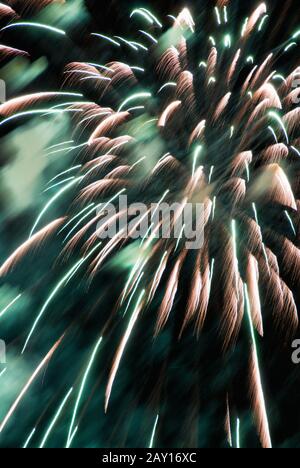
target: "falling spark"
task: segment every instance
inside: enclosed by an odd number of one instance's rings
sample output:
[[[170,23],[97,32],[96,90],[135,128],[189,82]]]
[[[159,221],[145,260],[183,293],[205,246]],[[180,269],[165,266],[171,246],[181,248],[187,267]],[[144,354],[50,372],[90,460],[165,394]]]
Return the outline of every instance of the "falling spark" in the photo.
[[[236,445],[237,449],[240,449],[241,448],[240,443],[240,419],[237,419],[236,436]]]
[[[270,273],[270,268],[269,261],[266,250],[265,245],[266,244],[262,243],[262,247],[264,255],[268,269],[269,275]],[[259,226],[260,230],[261,230],[258,217],[257,209],[255,203],[252,203],[252,208],[253,210],[256,223]]]
[[[46,188],[43,192],[43,193],[47,193],[49,191],[53,190],[53,189],[58,187],[64,184],[65,184],[70,181],[75,179],[75,176],[70,176],[72,177],[69,177],[52,185],[51,186]]]
[[[101,38],[108,41],[112,44],[116,46],[121,47],[120,43],[109,37],[102,34],[97,33],[93,33],[90,35]]]
[[[295,236],[297,235],[295,227],[291,217],[290,217],[289,213],[285,210],[285,214],[289,222],[293,232]]]
[[[71,146],[55,150],[49,152],[45,154],[46,157],[50,156],[55,155],[66,152],[69,153],[77,149],[84,148],[82,147],[88,146],[88,142],[86,142],[84,143],[79,145],[73,146]]]
[[[79,165],[77,165],[70,168],[60,173],[54,177],[49,181],[49,184],[53,182],[62,176],[68,174],[68,173],[79,169],[83,166],[81,164]]]
[[[228,22],[228,15],[227,6],[224,6],[224,10],[223,8],[224,14],[224,19],[226,25]]]
[[[294,146],[291,146],[291,149],[295,152],[296,152],[297,155],[300,156],[300,151],[295,148]]]
[[[150,441],[149,448],[153,448],[154,442],[156,431],[157,426],[159,419],[159,415],[157,415],[155,421]]]
[[[40,448],[43,448],[45,445],[58,419],[68,400],[73,390],[73,386],[68,392],[64,398],[54,417],[49,426],[41,443]]]
[[[179,234],[175,248],[175,252],[176,252],[179,246],[180,242],[182,239],[183,233],[185,229],[185,228],[186,227],[184,223]]]
[[[296,44],[298,43],[295,42],[291,43],[285,47],[284,52],[290,51],[289,50],[293,47],[298,45]]]
[[[127,98],[121,105],[118,110],[118,112],[121,112],[128,103],[133,101],[134,100],[144,98],[149,98],[151,97],[151,93],[145,92],[140,92],[142,93],[137,93]]]
[[[130,16],[131,19],[134,15],[140,15],[144,18],[145,18],[152,26],[154,22],[153,20],[146,12],[141,9],[134,9]]]
[[[300,30],[296,32],[292,37],[293,39],[297,39],[300,35]]]
[[[36,220],[31,230],[29,237],[29,239],[33,236],[34,232],[40,221],[44,215],[56,200],[68,190],[71,188],[83,178],[84,177],[77,177],[64,187],[57,192],[48,202],[43,209]]]
[[[95,210],[95,203],[92,203],[87,206],[76,215],[71,218],[62,228],[59,232],[60,233],[64,231],[68,227],[77,219],[81,216],[88,210],[90,210],[90,208],[93,208],[93,210],[89,211],[89,215],[90,214]]]
[[[241,36],[244,37],[245,33],[246,32],[249,20],[249,18],[246,18],[243,25],[242,29]]]
[[[220,13],[218,7],[215,7],[215,11],[217,19],[218,24],[221,25],[222,23]]]
[[[125,316],[127,312],[130,307],[132,301],[137,290],[142,279],[144,275],[144,272],[142,272],[139,276],[136,282],[136,284],[130,297],[127,304],[126,308],[124,312],[123,317]]]
[[[252,342],[254,353],[254,357],[255,365],[258,371],[258,385],[260,390],[263,408],[262,409],[267,426],[268,439],[269,437],[270,439],[270,435],[269,424],[267,414],[265,401],[264,394],[262,388],[261,376],[258,357],[257,346],[255,337],[254,328],[252,320],[251,311],[250,301],[249,297],[247,284],[244,284],[244,289],[246,300],[246,308],[250,329]],[[271,440],[269,440],[269,443],[271,447],[272,445]]]
[[[273,34],[259,34],[267,23],[266,6],[263,2],[242,24],[235,24],[233,14],[229,29],[229,0],[221,0],[209,7],[209,21],[196,29],[200,32],[211,27],[208,44],[204,44],[200,35],[193,34],[196,28],[191,14],[186,7],[177,17],[167,16],[173,20],[168,32],[147,8],[135,8],[131,14],[137,20],[136,41],[123,37],[92,33],[101,46],[119,51],[117,61],[107,52],[110,63],[78,62],[86,54],[66,54],[75,58],[63,71],[62,89],[81,89],[84,93],[39,93],[18,97],[1,105],[0,127],[11,122],[21,124],[29,118],[46,118],[43,124],[54,125],[52,116],[72,114],[67,126],[59,129],[59,142],[64,133],[75,138],[47,147],[42,156],[57,155],[50,163],[60,170],[46,185],[43,191],[55,190],[40,207],[30,236],[0,268],[2,278],[26,255],[59,230],[54,246],[61,241],[64,266],[54,263],[56,278],[46,293],[25,343],[23,353],[47,315],[59,314],[53,304],[70,289],[77,288],[75,275],[88,285],[97,269],[114,267],[107,278],[115,278],[115,269],[129,262],[130,268],[111,310],[105,311],[111,319],[115,318],[124,329],[113,360],[105,393],[105,413],[109,406],[127,348],[142,315],[144,304],[148,304],[146,312],[154,321],[157,304],[170,302],[165,310],[171,315],[165,332],[177,329],[175,305],[183,303],[181,320],[191,336],[200,335],[206,316],[221,305],[220,314],[208,319],[216,322],[222,316],[225,335],[250,342],[244,364],[249,366],[252,378],[248,382],[250,393],[250,405],[262,446],[271,446],[265,400],[262,390],[257,347],[250,307],[254,299],[262,313],[266,302],[271,309],[270,318],[276,317],[276,304],[281,303],[283,318],[296,308],[294,262],[289,261],[289,254],[297,261],[298,248],[292,234],[296,235],[298,228],[294,188],[298,167],[288,172],[293,179],[290,186],[284,171],[298,163],[297,134],[298,110],[294,106],[293,80],[298,76],[298,68],[285,77],[272,68],[282,69],[280,57],[298,44],[300,31],[278,48]],[[167,195],[168,203],[198,201],[205,205],[207,240],[195,255],[186,253],[183,240],[184,225],[176,242],[158,238],[153,220],[141,242],[131,242],[122,229],[109,241],[97,244],[97,232],[92,231],[105,207],[125,191],[134,202],[139,195],[148,206],[165,191],[156,210]],[[79,428],[81,408],[90,395],[85,395],[104,335],[90,347],[74,392],[70,390],[46,426],[41,446],[45,446],[72,397],[72,406],[67,429],[66,446],[70,447]],[[257,213],[256,204],[248,205],[259,197],[261,191],[270,189],[270,202],[275,202],[288,235],[272,224],[268,208]],[[65,35],[64,31],[37,23],[14,23],[16,16],[11,8],[0,4],[1,19],[9,14],[6,29],[16,28],[22,40],[23,26]],[[286,254],[276,258],[276,249],[263,242],[271,224],[274,235],[281,234],[287,243]],[[37,375],[48,364],[47,359],[18,397],[1,426],[6,425]],[[53,213],[57,204],[67,214],[34,234],[35,230]],[[261,169],[279,175],[269,188],[259,184]],[[242,313],[247,311],[251,329],[251,337],[239,332]],[[148,436],[151,448],[154,444],[159,417],[155,412]],[[101,291],[90,296],[91,301],[106,300],[102,292],[107,277],[99,279]],[[0,45],[2,57],[26,52]],[[240,448],[240,419],[235,419],[236,429],[234,445]],[[235,355],[236,340],[229,338],[228,353]],[[273,300],[259,301],[260,286]],[[44,101],[65,95],[69,97],[41,107]],[[0,318],[13,307],[20,295],[0,312]],[[133,58],[133,66],[122,62],[122,52]],[[231,412],[228,387],[226,391],[229,429]],[[107,335],[114,332],[114,320],[108,320]],[[218,294],[212,298],[212,281],[218,283]],[[192,268],[191,284],[185,279],[188,267]],[[246,284],[240,283],[244,273],[249,283],[249,294]],[[255,53],[259,40],[263,46],[260,54]],[[222,276],[216,279],[216,261]],[[26,441],[26,447],[35,433],[35,427]],[[225,105],[226,97],[232,94],[235,98]],[[278,25],[273,17],[272,30],[277,31]],[[282,300],[282,293],[288,294],[290,300]],[[34,9],[38,1],[28,0]],[[237,285],[232,284],[231,275],[236,277]],[[268,46],[275,52],[268,56]],[[277,203],[277,197],[288,201]],[[246,255],[239,260],[240,251]],[[24,14],[18,9],[18,18]]]
[[[51,146],[47,148],[49,150],[57,148],[61,146],[69,145],[70,144],[74,143],[74,140],[67,140],[69,141],[65,141]]]
[[[144,7],[139,9],[149,15],[149,18],[150,16],[159,28],[162,28],[163,25],[161,23],[155,15],[149,10]]]
[[[69,447],[70,440],[72,435],[74,425],[79,407],[80,403],[86,383],[91,369],[97,354],[99,348],[103,340],[103,339],[102,335],[98,340],[95,346],[89,361],[82,380],[78,394],[75,404],[73,412],[72,417],[68,434],[67,445]]]
[[[148,298],[151,298],[153,294],[159,273],[163,264],[168,253],[169,252],[165,251],[161,258],[160,263],[156,271],[153,282]]]
[[[23,294],[19,294],[16,298],[11,301],[0,313],[0,318],[17,302],[19,300],[22,295]]]
[[[165,83],[158,91],[158,93],[162,92],[165,88],[170,87],[177,87],[177,83],[175,82],[167,82],[169,83]]]
[[[79,112],[78,110],[74,109],[57,110],[53,109],[54,110],[48,109],[43,109],[39,110],[34,110],[22,112],[13,115],[9,117],[8,117],[0,122],[0,126],[3,126],[10,122],[24,117],[38,115],[49,115],[62,114],[68,112]]]
[[[238,295],[239,293],[239,263],[237,251],[237,235],[236,222],[234,219],[232,222],[232,229],[233,243],[234,255],[235,269],[236,289]]]
[[[278,144],[278,139],[276,134],[274,130],[271,126],[268,126],[268,129],[272,134],[277,144]]]
[[[105,395],[105,414],[107,411],[110,397],[114,381],[126,346],[138,317],[140,310],[140,304],[143,297],[145,293],[145,290],[143,290],[140,295],[137,302],[136,306],[132,315],[126,331],[121,342],[116,355],[111,372]]]
[[[83,221],[89,217],[92,213],[96,211],[97,207],[94,203],[93,205],[92,203],[92,208],[90,209],[91,205],[90,205],[84,209],[77,215],[70,220],[62,229],[61,232],[65,229],[74,221],[80,216],[84,213],[85,213],[73,227],[68,233],[64,239],[63,242],[64,243],[68,240],[76,229],[80,226]],[[84,212],[88,210],[89,208],[89,211],[86,213]]]
[[[127,109],[127,112],[131,113],[132,112],[139,110],[144,110],[145,108],[145,106],[137,106]]]
[[[236,226],[236,222],[234,219],[232,222],[232,230],[233,240],[234,256],[238,263],[237,256],[237,239]]]
[[[197,161],[203,148],[202,145],[198,145],[195,150],[193,159],[193,163],[192,176],[194,177],[196,169]]]
[[[216,203],[216,196],[214,196],[213,201],[212,215],[212,219],[213,221],[215,217]]]
[[[70,448],[72,444],[74,438],[78,431],[78,426],[76,426],[69,440],[66,445],[66,448]]]
[[[154,36],[147,32],[142,30],[140,30],[141,34],[142,34],[150,39],[153,43],[157,44],[158,42],[154,37]]]
[[[272,79],[275,80],[280,80],[285,83],[286,83],[286,80],[284,76],[279,74],[275,74]]]
[[[281,127],[285,135],[287,143],[289,144],[289,137],[287,131],[281,118],[274,112],[272,111],[269,113],[270,117],[271,117],[277,121]]]
[[[95,249],[97,249],[101,244],[100,242],[87,256],[79,260],[75,264],[58,283],[52,291],[50,295],[49,295],[40,312],[36,318],[30,331],[26,339],[24,346],[22,350],[22,354],[24,353],[31,338],[40,320],[44,314],[50,304],[54,298],[63,287],[74,275],[82,265],[93,253]]]
[[[30,27],[48,30],[55,33],[62,35],[66,35],[66,32],[60,29],[44,24],[40,23],[26,22],[18,22],[20,23],[16,23],[10,24],[1,29],[1,31],[5,31],[5,30],[14,28],[23,27]]]
[[[0,426],[0,433],[3,431],[11,417],[14,413],[20,403],[30,387],[43,368],[49,361],[56,350],[59,346],[63,338],[63,337],[57,341],[33,373],[24,387],[4,418]]]
[[[265,15],[262,19],[259,25],[258,29],[259,33],[261,31],[263,27],[265,22],[269,16],[270,15]]]
[[[125,39],[119,36],[113,36],[121,42],[128,46],[132,48],[133,50],[138,51],[138,47],[135,46],[132,42]]]
[[[33,437],[36,431],[36,428],[34,428],[29,435],[25,442],[23,446],[24,449],[26,449],[31,441],[31,440]]]

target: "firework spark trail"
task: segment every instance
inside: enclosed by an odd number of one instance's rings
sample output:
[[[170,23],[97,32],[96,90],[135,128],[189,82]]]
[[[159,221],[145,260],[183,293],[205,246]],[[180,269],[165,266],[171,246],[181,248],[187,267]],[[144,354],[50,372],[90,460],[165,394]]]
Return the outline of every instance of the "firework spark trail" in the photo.
[[[269,276],[271,273],[270,268],[268,254],[267,256],[266,248],[264,243],[262,243],[262,247],[264,255],[268,270]],[[259,225],[259,223],[257,209],[255,203],[252,203],[252,209],[253,209],[256,222],[259,227],[261,233],[260,223]]]
[[[70,181],[75,179],[75,176],[70,176],[72,177],[69,177],[52,185],[51,186],[46,188],[43,192],[43,193],[47,193],[49,191],[53,190],[55,188],[59,187],[61,185],[65,184]]]
[[[80,176],[71,181],[71,182],[57,192],[47,203],[37,218],[31,230],[29,237],[29,239],[31,239],[37,226],[44,215],[56,200],[63,195],[66,191],[70,189],[76,184],[84,177]]]
[[[72,152],[76,150],[84,147],[88,145],[88,142],[84,142],[86,143],[78,144],[80,145],[71,146],[63,148],[48,152],[45,156],[50,156],[55,155],[66,152],[67,154]]]
[[[60,29],[56,28],[55,27],[40,23],[26,22],[21,22],[17,23],[14,23],[7,26],[1,29],[1,32],[9,29],[21,27],[25,27],[42,29],[47,30],[54,33],[65,36],[66,32]]]
[[[239,449],[241,448],[240,441],[240,419],[237,419],[236,426],[236,448]]]
[[[297,235],[295,227],[293,221],[291,217],[287,211],[285,211],[285,214],[287,218],[292,229],[293,233],[296,236]],[[1,317],[1,313],[0,315]]]
[[[83,166],[80,164],[81,165],[74,166],[58,174],[49,181],[48,184],[52,183],[62,176],[79,169]]]
[[[47,148],[49,150],[57,148],[63,146],[68,145],[72,143],[73,145],[74,141],[75,140],[66,140],[66,141],[52,145],[51,146]]]
[[[22,294],[19,294],[16,298],[11,301],[0,313],[0,318],[17,302],[22,296]]]
[[[165,270],[167,261],[168,252],[167,251],[163,254],[155,274],[150,291],[148,297],[148,302],[152,300],[153,296],[154,295],[159,283],[164,270]]]
[[[27,382],[14,402],[0,425],[0,434],[4,430],[7,424],[17,408],[20,403],[24,397],[34,381],[37,377],[46,364],[49,362],[56,350],[59,346],[63,339],[63,335],[54,345],[38,366]]]
[[[68,227],[77,219],[81,216],[88,210],[91,208],[95,207],[95,203],[92,203],[87,206],[82,210],[74,216],[66,223],[65,224],[59,232],[60,233],[64,231]],[[90,214],[94,211],[92,210],[87,214]],[[82,222],[83,218],[82,217],[79,224]],[[69,235],[68,236],[69,238]]]
[[[93,207],[92,208],[92,209],[87,212],[84,216],[82,216],[72,229],[69,231],[63,242],[65,243],[71,236],[75,230],[79,227],[82,222],[83,221],[89,217],[93,212],[99,210],[96,216],[88,223],[89,224],[84,226],[83,230],[85,230],[87,226],[91,226],[93,224],[98,220],[109,205],[123,193],[124,193],[126,189],[122,189],[116,194],[107,202],[105,204],[101,203],[95,206],[94,204],[88,205]],[[84,213],[88,208],[88,207],[83,210],[70,221],[61,231],[62,232],[66,227],[68,225],[72,222],[80,215]],[[85,177],[84,175],[83,178]]]
[[[138,277],[138,278],[135,285],[130,297],[129,297],[127,305],[123,315],[123,317],[125,316],[127,312],[130,307],[132,301],[136,292],[143,277],[145,273],[146,272],[142,272]]]
[[[102,335],[97,342],[95,346],[89,361],[82,380],[78,394],[75,404],[69,429],[67,441],[67,447],[70,447],[72,441],[75,435],[74,431],[73,430],[77,414],[82,397],[85,387],[89,374],[94,362],[99,348],[103,340],[103,339]],[[78,427],[74,429],[77,431]]]
[[[157,415],[155,421],[153,428],[151,437],[150,441],[149,448],[153,448],[154,444],[155,437],[157,425],[159,420],[159,415]]]
[[[131,18],[135,15],[140,15],[144,18],[152,25],[153,25],[153,19],[144,11],[140,8],[133,11],[130,16]]]
[[[22,354],[24,353],[33,334],[40,320],[44,314],[50,304],[54,298],[60,291],[70,280],[77,272],[80,267],[85,263],[99,246],[101,246],[101,242],[100,242],[83,258],[76,262],[68,271],[63,277],[57,284],[48,297],[41,310],[34,322],[27,337],[24,345],[22,350]]]
[[[147,257],[145,261],[141,256],[140,258],[138,258],[133,267],[130,274],[127,282],[125,286],[121,301],[121,303],[122,305],[126,296],[131,283],[135,275],[137,275],[139,276],[141,271],[144,267],[147,261]]]
[[[45,434],[40,445],[40,448],[43,448],[45,446],[48,439],[53,429],[63,410],[73,390],[73,386],[67,393],[58,409]]]
[[[27,106],[31,106],[33,104],[43,102],[41,101],[62,97],[83,97],[82,93],[66,92],[57,91],[51,92],[44,92],[29,94],[15,98],[11,99],[0,105],[0,116],[12,116],[12,114],[19,115],[18,112],[23,109]],[[49,112],[49,107],[48,109],[39,110],[35,111],[38,113]],[[6,118],[1,123],[2,126],[6,122]],[[35,113],[32,111],[28,111],[30,116],[30,112]]]
[[[280,126],[284,133],[286,140],[286,141],[289,146],[289,138],[286,127],[285,126],[282,120],[279,115],[274,112],[270,112],[269,114]]]
[[[252,385],[258,387],[253,390],[253,404],[257,407],[255,416],[259,421],[258,427],[260,428],[262,438],[262,442],[265,448],[272,448],[272,444],[270,434],[269,424],[263,390],[259,365],[257,346],[255,336],[251,313],[251,309],[247,285],[245,283],[244,287],[244,291],[246,300],[246,310],[249,323],[252,343],[253,351],[254,365],[254,369],[255,377],[254,382],[251,378]]]
[[[139,20],[137,35],[128,40],[120,34],[109,36],[96,32],[91,35],[114,52],[118,49],[141,59],[140,66],[113,61],[103,65],[90,61],[69,63],[65,69],[63,86],[85,92],[81,93],[40,93],[20,97],[0,105],[1,126],[28,117],[66,113],[73,127],[72,137],[47,148],[47,155],[79,156],[84,161],[57,174],[46,186],[46,192],[61,186],[39,213],[28,240],[5,263],[0,270],[1,275],[6,274],[22,257],[44,241],[59,225],[49,225],[38,233],[33,233],[43,217],[58,199],[63,203],[68,191],[74,188],[72,213],[58,223],[64,222],[58,234],[67,231],[62,247],[67,261],[81,245],[85,255],[70,267],[49,295],[29,333],[23,351],[49,305],[59,292],[67,286],[85,263],[91,278],[121,250],[129,244],[130,237],[148,215],[137,222],[131,232],[120,231],[104,244],[99,253],[94,245],[97,235],[89,233],[105,208],[124,191],[134,200],[147,201],[159,198],[155,189],[164,194],[158,205],[168,196],[168,203],[179,200],[183,204],[197,200],[205,206],[207,241],[197,253],[193,268],[196,272],[183,314],[180,338],[188,322],[195,317],[195,332],[199,335],[207,315],[222,304],[222,310],[225,348],[233,352],[245,306],[247,311],[251,329],[251,351],[248,364],[250,377],[249,387],[252,408],[261,445],[271,446],[270,432],[262,386],[254,329],[263,336],[264,302],[270,303],[271,315],[281,316],[281,323],[294,332],[298,326],[297,313],[293,292],[298,285],[299,266],[297,240],[299,204],[296,186],[297,172],[287,168],[286,160],[291,167],[300,156],[298,132],[299,112],[293,108],[294,91],[290,93],[298,68],[291,74],[277,72],[277,61],[285,53],[293,54],[300,35],[300,30],[273,51],[262,49],[262,54],[251,53],[252,40],[261,40],[271,18],[264,2],[235,26],[229,1],[220,0],[206,12],[214,21],[213,29],[205,39],[187,7],[176,17],[167,15],[173,26],[162,34],[162,22],[146,8],[135,8],[131,15],[132,20]],[[177,241],[158,241],[152,224],[141,241],[120,297],[116,301],[120,314],[124,306],[126,316],[139,290],[143,288],[115,356],[105,394],[105,411],[107,411],[113,385],[129,339],[145,302],[153,314],[157,313],[154,299],[160,301],[155,336],[170,324],[172,309],[191,279],[184,276],[188,257],[182,246],[183,227]],[[280,232],[269,224],[264,201],[271,207],[278,207],[290,233],[285,239],[285,258],[276,257],[269,238],[274,236],[278,243]],[[67,441],[69,448],[78,430],[75,422],[88,375],[101,341],[96,344],[83,379],[75,405]],[[25,22],[8,23],[1,31],[17,28],[42,31],[65,36],[65,31],[41,23]],[[90,88],[95,91],[95,101],[66,102],[53,105],[46,109],[30,110],[32,106],[64,96],[76,98],[90,96]],[[201,42],[208,38],[207,55],[194,59],[189,46],[196,43],[199,34]],[[155,87],[144,83],[150,66],[155,76]],[[0,14],[15,19],[13,9],[0,7]],[[240,445],[240,419],[237,419],[236,446]],[[158,422],[157,415],[150,443],[152,447]],[[219,304],[211,293],[218,286]],[[215,272],[217,268],[224,272],[220,279]],[[14,301],[0,313],[0,317],[13,305]],[[100,105],[104,97],[108,103],[106,108]],[[281,271],[285,271],[286,283],[281,278]],[[117,220],[123,213],[118,213],[110,222]],[[6,49],[3,56],[15,53]],[[215,252],[215,238],[220,250]],[[151,229],[153,234],[145,241]],[[78,169],[79,176],[72,175]]]
[[[25,341],[21,354],[22,353],[23,355],[33,334],[40,320],[44,314],[49,305],[53,299],[61,289],[74,272],[81,263],[81,260],[80,260],[76,262],[76,263],[58,283],[52,291],[43,306],[40,312],[36,318]]]
[[[118,113],[122,112],[126,105],[133,101],[152,97],[151,93],[147,92],[143,92],[141,93],[137,93],[129,97],[123,101],[118,110]],[[125,111],[128,112],[128,111],[129,110]]]
[[[39,231],[26,241],[19,247],[17,249],[5,262],[0,269],[0,277],[5,275],[13,268],[15,264],[29,252],[32,248],[36,248],[48,238],[54,232],[58,229],[63,222],[65,218],[59,218],[48,225]]]
[[[112,44],[118,47],[122,46],[120,44],[120,43],[109,37],[102,34],[97,33],[93,33],[90,35],[106,40]]]
[[[143,297],[145,293],[144,289],[140,294],[125,333],[117,351],[113,364],[110,375],[105,394],[105,412],[107,412],[109,402],[111,394],[114,381],[123,355],[127,344],[136,322],[141,311],[141,302]]]
[[[33,428],[33,429],[26,440],[23,446],[24,449],[26,449],[29,445],[36,431],[36,428]]]
[[[62,114],[70,112],[81,112],[78,110],[74,109],[54,110],[45,109],[42,109],[38,110],[34,110],[21,112],[17,114],[11,115],[13,116],[8,117],[0,122],[0,127],[1,127],[15,120],[22,119],[20,118],[37,115],[41,115],[41,116]]]
[[[70,448],[75,437],[78,431],[79,427],[77,426],[76,426],[69,440],[66,445],[66,448]]]

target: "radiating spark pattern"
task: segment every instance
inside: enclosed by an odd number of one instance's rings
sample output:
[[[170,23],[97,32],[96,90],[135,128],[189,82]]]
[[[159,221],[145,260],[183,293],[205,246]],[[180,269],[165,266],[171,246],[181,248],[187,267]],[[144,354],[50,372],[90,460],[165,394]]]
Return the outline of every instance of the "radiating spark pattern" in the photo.
[[[46,141],[41,157],[50,164],[45,186],[34,207],[30,234],[0,267],[0,276],[4,281],[29,259],[39,285],[33,284],[31,293],[40,296],[33,302],[28,329],[16,334],[14,347],[22,340],[22,359],[28,360],[38,352],[48,329],[51,345],[62,333],[57,331],[62,326],[68,339],[59,339],[34,371],[8,411],[0,426],[2,433],[36,379],[52,358],[72,376],[72,383],[61,378],[66,388],[50,402],[52,419],[45,422],[45,408],[40,415],[45,432],[39,446],[44,447],[63,416],[69,418],[65,444],[68,448],[80,441],[86,429],[81,418],[89,414],[97,396],[103,405],[94,419],[126,420],[122,427],[129,426],[135,409],[150,412],[143,444],[160,446],[159,437],[169,437],[167,444],[179,437],[201,446],[203,438],[197,436],[202,394],[212,387],[199,380],[199,375],[212,375],[211,369],[227,366],[224,387],[214,403],[226,409],[223,439],[240,448],[240,419],[233,419],[239,398],[232,389],[235,378],[232,364],[243,344],[248,351],[240,364],[249,397],[242,410],[253,415],[253,428],[260,446],[271,447],[272,422],[267,415],[268,402],[263,391],[263,364],[259,361],[257,337],[263,342],[265,330],[288,342],[298,331],[298,295],[300,279],[299,224],[299,194],[300,118],[295,81],[300,75],[299,65],[292,59],[298,50],[300,32],[293,28],[282,44],[273,41],[280,26],[267,3],[248,2],[246,15],[235,15],[234,1],[217,0],[204,8],[195,4],[195,19],[187,7],[176,16],[168,15],[164,18],[143,7],[136,7],[130,14],[130,35],[118,30],[110,34],[97,29],[96,18],[91,33],[85,30],[85,43],[76,60],[76,49],[68,27],[61,28],[43,21],[43,7],[49,4],[63,12],[68,7],[61,2],[26,0],[23,11],[14,12],[15,1],[0,7],[3,40],[6,44],[17,30],[19,39],[46,35],[45,47],[58,41],[67,49],[73,47],[62,70],[61,92],[45,91],[17,96],[0,105],[0,126],[3,133],[15,133],[33,123],[55,127],[59,118],[64,122],[55,137]],[[178,206],[169,218],[173,228],[188,203],[201,204],[204,209],[203,225],[194,227],[196,233],[204,228],[204,243],[191,251],[184,243],[185,223],[177,238],[159,236],[160,224],[153,232],[154,216],[166,205]],[[168,395],[185,385],[189,390],[185,413],[178,416],[180,429],[168,432],[163,430],[170,414]],[[28,60],[30,51],[3,45],[0,54],[8,63],[16,57]],[[128,207],[117,206],[121,196],[126,196],[131,203],[144,203],[148,211],[136,219]],[[13,307],[27,291],[20,287],[21,294],[4,302],[0,317],[13,315]],[[20,443],[29,446],[40,427],[38,422],[30,422]],[[84,370],[73,356],[78,341],[79,356],[86,348],[92,353]],[[49,270],[41,273],[37,255],[50,256],[57,252]],[[91,369],[103,357],[103,367],[92,383]],[[205,354],[202,348],[207,341],[215,346],[213,354]],[[130,437],[130,429],[119,435],[125,445]],[[148,218],[147,232],[141,238],[137,235]],[[91,330],[97,330],[97,343],[90,342]],[[5,368],[0,373],[3,382],[9,375]],[[149,215],[152,202],[158,205],[153,215]],[[290,63],[283,70],[282,55]],[[174,369],[179,369],[176,382],[172,378]],[[114,214],[108,211],[113,203],[117,208]],[[230,429],[236,427],[236,444]],[[68,15],[57,26],[68,24]],[[212,368],[203,373],[203,363]],[[49,58],[50,65],[56,66],[55,58]],[[243,423],[243,445],[247,425]],[[41,12],[38,21],[32,11]],[[60,345],[61,360],[55,352]],[[33,429],[24,443],[28,428]],[[121,222],[126,218],[129,229]]]

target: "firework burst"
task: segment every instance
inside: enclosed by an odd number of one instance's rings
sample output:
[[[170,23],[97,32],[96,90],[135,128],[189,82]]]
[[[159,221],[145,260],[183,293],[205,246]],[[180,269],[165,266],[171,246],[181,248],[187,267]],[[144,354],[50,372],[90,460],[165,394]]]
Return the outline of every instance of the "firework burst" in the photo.
[[[233,2],[219,1],[208,9],[210,34],[197,22],[186,7],[178,16],[168,16],[164,21],[143,7],[131,12],[132,34],[130,38],[93,31],[86,40],[91,50],[100,48],[107,60],[72,61],[64,66],[61,91],[41,92],[13,98],[0,106],[2,131],[35,117],[50,119],[62,115],[69,119],[72,134],[48,147],[47,157],[66,158],[65,168],[53,177],[46,188],[47,200],[36,215],[30,235],[2,265],[0,273],[3,278],[36,251],[43,252],[55,237],[62,247],[54,264],[50,287],[39,310],[34,311],[20,350],[25,355],[39,346],[41,329],[47,324],[49,314],[64,315],[61,333],[53,337],[52,347],[4,417],[0,427],[3,432],[37,374],[59,352],[68,357],[68,345],[84,325],[96,330],[94,342],[84,342],[89,354],[85,367],[73,365],[74,381],[65,386],[54,406],[59,411],[47,419],[42,415],[20,443],[27,446],[37,436],[39,423],[45,424],[43,447],[62,412],[66,413],[66,446],[71,446],[79,436],[89,400],[97,390],[103,395],[102,413],[117,412],[124,403],[115,383],[123,367],[132,366],[127,385],[135,392],[130,412],[144,404],[150,444],[159,444],[169,412],[168,402],[183,372],[188,399],[182,416],[187,432],[186,443],[201,445],[197,434],[201,409],[201,379],[210,365],[204,380],[213,386],[213,371],[226,373],[225,384],[215,393],[219,401],[224,442],[234,446],[233,435],[247,410],[251,413],[261,446],[272,447],[271,433],[257,341],[262,342],[267,327],[281,343],[289,345],[298,328],[300,254],[299,247],[299,158],[300,152],[299,109],[296,105],[300,92],[293,85],[300,71],[295,65],[283,75],[277,69],[283,56],[297,46],[300,36],[297,32],[284,43],[255,52],[255,46],[266,38],[269,18],[267,4],[261,3],[241,22],[235,20]],[[173,225],[188,203],[201,203],[204,207],[204,243],[198,250],[187,250],[183,239],[163,239],[154,235],[134,242],[132,234],[139,230],[143,219],[132,224],[130,233],[119,231],[110,238],[100,241],[101,233],[97,227],[108,204],[117,200],[120,194],[126,194],[130,202],[179,204],[172,220]],[[63,28],[26,18],[53,2],[24,1],[16,14],[13,3],[0,6],[3,40],[7,41],[16,30],[20,37],[27,32],[49,35],[49,41],[64,41],[68,35]],[[87,305],[70,316],[56,305],[58,298],[77,287]],[[90,396],[86,398],[87,381],[101,353],[104,363]],[[7,62],[11,57],[28,56],[28,51],[1,44],[0,57]],[[124,213],[119,212],[100,228],[108,231]],[[179,361],[183,347],[189,358],[178,365],[176,379],[171,367]],[[242,350],[242,372],[231,365]],[[238,390],[239,378],[245,393],[241,404]],[[166,439],[170,445],[177,440],[171,431]],[[130,271],[119,268],[127,257]],[[53,210],[58,210],[60,216],[51,220]],[[131,356],[134,363],[128,364],[127,351]]]

